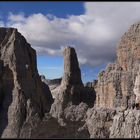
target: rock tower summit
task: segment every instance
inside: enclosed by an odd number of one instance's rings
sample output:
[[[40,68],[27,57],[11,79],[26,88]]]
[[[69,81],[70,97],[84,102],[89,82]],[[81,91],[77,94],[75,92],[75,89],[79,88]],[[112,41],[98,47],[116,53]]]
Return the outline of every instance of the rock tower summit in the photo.
[[[81,78],[81,72],[80,70],[78,61],[76,53],[74,48],[69,46],[68,46],[66,47],[65,47],[63,51],[64,61],[64,74],[62,80],[62,84],[64,84],[69,85],[67,84],[74,85],[83,85]]]

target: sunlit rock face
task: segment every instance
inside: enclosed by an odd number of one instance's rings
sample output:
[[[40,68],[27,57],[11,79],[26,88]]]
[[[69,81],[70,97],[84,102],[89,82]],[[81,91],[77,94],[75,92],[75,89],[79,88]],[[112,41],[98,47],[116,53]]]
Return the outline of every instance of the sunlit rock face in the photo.
[[[105,70],[99,73],[98,77],[98,81],[96,89],[96,103],[95,107],[87,112],[87,118],[86,122],[88,129],[90,133],[90,137],[95,138],[95,137],[100,138],[100,137],[109,138],[140,138],[139,131],[140,133],[140,125],[139,121],[140,117],[140,70],[139,66],[140,64],[140,23],[136,23],[130,27],[128,31],[123,35],[118,45],[117,52],[117,60],[112,64],[108,64]],[[94,128],[91,124],[91,122],[94,122]],[[102,114],[99,112],[103,109]],[[101,124],[96,121],[102,122]],[[113,115],[111,112],[113,109]]]
[[[111,64],[109,64],[105,70],[99,74],[97,89],[97,95],[96,106],[98,107],[117,108],[115,107],[128,108],[132,108],[134,107],[135,101],[134,86],[135,80],[140,62],[140,23],[135,23],[137,24],[132,25],[127,32],[123,35],[117,48],[117,59],[115,63]]]

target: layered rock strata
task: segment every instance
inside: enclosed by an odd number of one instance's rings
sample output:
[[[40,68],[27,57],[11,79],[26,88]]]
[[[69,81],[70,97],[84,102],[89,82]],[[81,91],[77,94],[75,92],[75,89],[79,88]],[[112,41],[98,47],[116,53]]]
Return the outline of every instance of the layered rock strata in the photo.
[[[105,70],[100,73],[99,74],[97,91],[97,95],[96,106],[99,107],[113,108],[120,107],[125,109],[126,108],[133,108],[135,105],[135,95],[133,90],[134,88],[134,84],[140,62],[140,31],[139,33],[140,28],[140,24],[136,23],[129,28],[128,32],[125,33],[122,37],[118,46],[117,53],[117,59],[115,63],[111,64],[109,64]]]

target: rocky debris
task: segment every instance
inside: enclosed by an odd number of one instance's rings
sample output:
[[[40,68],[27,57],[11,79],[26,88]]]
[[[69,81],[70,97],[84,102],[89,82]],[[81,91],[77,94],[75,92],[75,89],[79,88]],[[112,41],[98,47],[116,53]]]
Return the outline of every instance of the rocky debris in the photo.
[[[110,134],[110,127],[112,126],[113,120],[114,115],[115,117],[116,111],[114,110],[102,108],[91,108],[93,109],[89,109],[87,112],[87,116],[86,123],[88,130],[90,134],[90,138],[109,138]]]
[[[140,64],[139,66],[139,71],[137,73],[136,80],[135,78],[134,91],[133,89],[135,96],[136,94],[136,101],[135,101],[137,108],[140,108]]]
[[[65,110],[66,117],[67,121],[66,121],[65,125],[63,125],[59,122],[58,122],[57,118],[52,117],[49,113],[45,114],[45,116],[41,119],[37,116],[35,114],[34,118],[31,119],[24,123],[24,124],[22,127],[20,134],[20,138],[33,138],[37,139],[41,138],[89,138],[90,136],[87,128],[84,121],[85,120],[87,107],[85,104],[80,104],[78,108],[78,106],[71,106]]]
[[[140,138],[140,110],[125,110],[127,111],[123,111],[116,114],[114,118],[112,126],[110,128],[110,138]]]
[[[44,116],[44,113],[49,112],[51,105],[53,102],[53,100],[49,90],[48,86],[42,83],[37,70],[36,57],[36,50],[32,49],[29,43],[27,43],[26,39],[16,30],[18,29],[10,28],[0,28],[0,136],[3,138],[15,138],[19,137],[21,129],[25,122],[28,122],[29,119],[33,119],[36,113],[40,119]]]
[[[54,118],[48,114],[44,114],[46,115],[42,118],[44,119],[40,119],[36,116],[32,119],[31,119],[27,122],[25,122],[23,126],[20,134],[20,138],[30,138],[34,139],[51,138],[59,138],[63,137],[64,133],[64,131],[65,129],[60,126],[55,118]]]
[[[90,134],[90,138],[140,138],[140,110],[132,109],[125,110],[121,110],[101,108],[92,108],[87,111],[86,125]]]
[[[122,37],[118,46],[117,53],[117,59],[115,63],[111,64],[108,65],[107,68],[98,75],[98,83],[96,93],[96,106],[101,107],[113,108],[120,107],[128,109],[126,108],[133,108],[135,105],[135,95],[133,90],[134,88],[134,84],[140,62],[140,46],[139,48],[140,42],[140,33],[139,28],[140,30],[140,23],[135,23],[137,24],[132,25],[128,31]]]

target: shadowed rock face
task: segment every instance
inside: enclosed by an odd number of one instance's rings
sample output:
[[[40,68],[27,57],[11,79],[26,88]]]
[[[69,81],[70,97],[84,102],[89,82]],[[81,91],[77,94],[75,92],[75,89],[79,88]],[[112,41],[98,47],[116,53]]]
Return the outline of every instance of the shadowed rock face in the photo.
[[[135,100],[137,108],[140,108],[140,66],[139,64],[139,69],[137,73],[137,74],[134,85],[134,91],[133,89],[135,96],[136,94],[136,100]]]
[[[14,137],[15,138],[19,136],[21,128],[25,121],[28,121],[28,119],[34,117],[35,114],[38,114],[38,117],[43,117],[45,112],[49,112],[53,100],[49,90],[48,86],[42,83],[40,78],[38,74],[36,62],[36,54],[35,50],[30,47],[30,43],[29,45],[26,40],[17,30],[18,29],[10,28],[0,28],[0,133],[1,137],[7,138],[9,137],[10,138]]]

